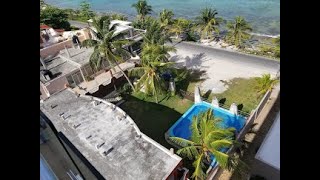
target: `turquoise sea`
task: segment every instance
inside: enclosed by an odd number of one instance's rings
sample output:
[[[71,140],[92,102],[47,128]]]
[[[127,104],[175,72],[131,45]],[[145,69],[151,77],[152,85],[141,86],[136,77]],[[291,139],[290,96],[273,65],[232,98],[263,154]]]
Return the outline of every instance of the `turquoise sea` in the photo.
[[[280,35],[280,0],[147,0],[154,10],[153,15],[158,15],[161,10],[165,8],[174,11],[176,17],[183,17],[191,19],[195,18],[199,13],[200,9],[207,7],[212,7],[218,10],[218,15],[227,20],[229,20],[238,15],[243,16],[250,22],[254,30],[253,32],[264,35]],[[117,12],[125,14],[131,19],[136,15],[135,9],[130,6],[138,0],[88,0],[91,5],[93,10],[99,12]],[[80,3],[83,0],[45,0],[46,3],[63,8],[78,8]]]

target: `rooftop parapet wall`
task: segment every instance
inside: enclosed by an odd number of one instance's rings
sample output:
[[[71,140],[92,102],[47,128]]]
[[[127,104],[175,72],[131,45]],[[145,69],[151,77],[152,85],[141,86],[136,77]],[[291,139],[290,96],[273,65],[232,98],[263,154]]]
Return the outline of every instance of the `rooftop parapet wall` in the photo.
[[[73,47],[72,39],[68,39],[70,40],[66,40],[59,43],[53,44],[50,46],[46,47],[42,49],[40,49],[40,56],[44,58],[48,56],[49,55],[53,55],[57,53],[61,50],[65,48],[65,45],[68,49],[69,48]],[[82,35],[78,36],[80,41],[81,42],[87,39],[91,39],[90,38],[89,30],[85,29],[81,29],[83,30],[75,31],[75,33],[79,33]]]

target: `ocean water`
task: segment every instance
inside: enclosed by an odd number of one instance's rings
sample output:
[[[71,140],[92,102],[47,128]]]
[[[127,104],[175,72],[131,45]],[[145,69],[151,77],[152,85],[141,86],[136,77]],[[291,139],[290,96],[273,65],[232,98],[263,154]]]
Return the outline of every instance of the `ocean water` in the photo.
[[[158,15],[162,9],[168,9],[173,10],[175,17],[182,17],[190,19],[194,19],[199,13],[202,8],[209,7],[215,8],[218,12],[218,16],[219,16],[227,20],[232,20],[236,15],[244,16],[251,24],[253,28],[253,32],[258,34],[273,35],[280,35],[280,0],[148,0],[148,4],[151,5],[154,11],[152,15]],[[135,9],[130,6],[138,0],[88,0],[93,10],[100,12],[119,12],[128,15],[129,19],[132,19],[136,14]],[[80,3],[83,0],[45,0],[46,3],[63,8],[78,8]]]

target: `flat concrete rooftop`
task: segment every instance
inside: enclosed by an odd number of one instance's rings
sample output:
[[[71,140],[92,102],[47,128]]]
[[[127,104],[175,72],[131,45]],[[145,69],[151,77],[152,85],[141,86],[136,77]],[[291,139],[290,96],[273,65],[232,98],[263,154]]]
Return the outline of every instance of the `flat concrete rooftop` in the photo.
[[[45,115],[52,121],[58,131],[61,131],[88,160],[106,179],[121,180],[126,179],[133,180],[140,179],[138,180],[163,179],[167,178],[170,174],[180,162],[181,158],[140,132],[133,120],[121,109],[112,104],[94,97],[88,96],[82,96],[78,97],[69,89],[65,89],[49,98],[40,104],[40,108]]]
[[[273,167],[279,170],[280,170],[280,112],[278,112],[277,116],[263,142],[261,145],[259,150],[256,155],[256,158]]]
[[[77,69],[77,67],[75,65],[71,64],[64,59],[61,58],[57,56],[51,59],[46,61],[47,69],[51,71],[53,74],[53,75],[61,73],[62,74],[67,74]],[[40,79],[42,82],[46,82],[46,81],[40,73]],[[42,70],[45,68],[41,67],[40,66],[40,70]]]
[[[65,51],[65,49],[61,50],[61,51],[60,55],[69,59],[72,61],[77,63],[81,65],[81,66],[86,64],[89,63],[90,57],[94,50],[93,48],[83,48],[79,49],[75,48],[68,48],[69,54],[70,52],[70,57],[68,57],[68,55]]]

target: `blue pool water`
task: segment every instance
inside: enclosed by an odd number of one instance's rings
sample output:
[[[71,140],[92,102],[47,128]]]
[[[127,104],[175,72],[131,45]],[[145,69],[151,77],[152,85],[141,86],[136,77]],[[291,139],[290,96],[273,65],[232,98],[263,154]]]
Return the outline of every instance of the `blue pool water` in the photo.
[[[199,114],[200,112],[208,110],[209,108],[213,109],[213,113],[216,118],[218,118],[222,119],[222,120],[219,125],[223,128],[235,127],[237,133],[239,133],[244,126],[246,121],[245,117],[244,117],[240,115],[235,115],[224,109],[220,108],[213,107],[212,105],[206,102],[200,102],[202,103],[195,104],[184,113],[181,117],[168,131],[169,137],[180,137],[186,139],[190,139],[191,133],[190,127],[192,120],[194,116]],[[212,160],[211,166],[216,166],[217,164],[215,160],[215,158],[212,154],[211,158]],[[225,152],[229,149],[223,149],[222,152]]]

